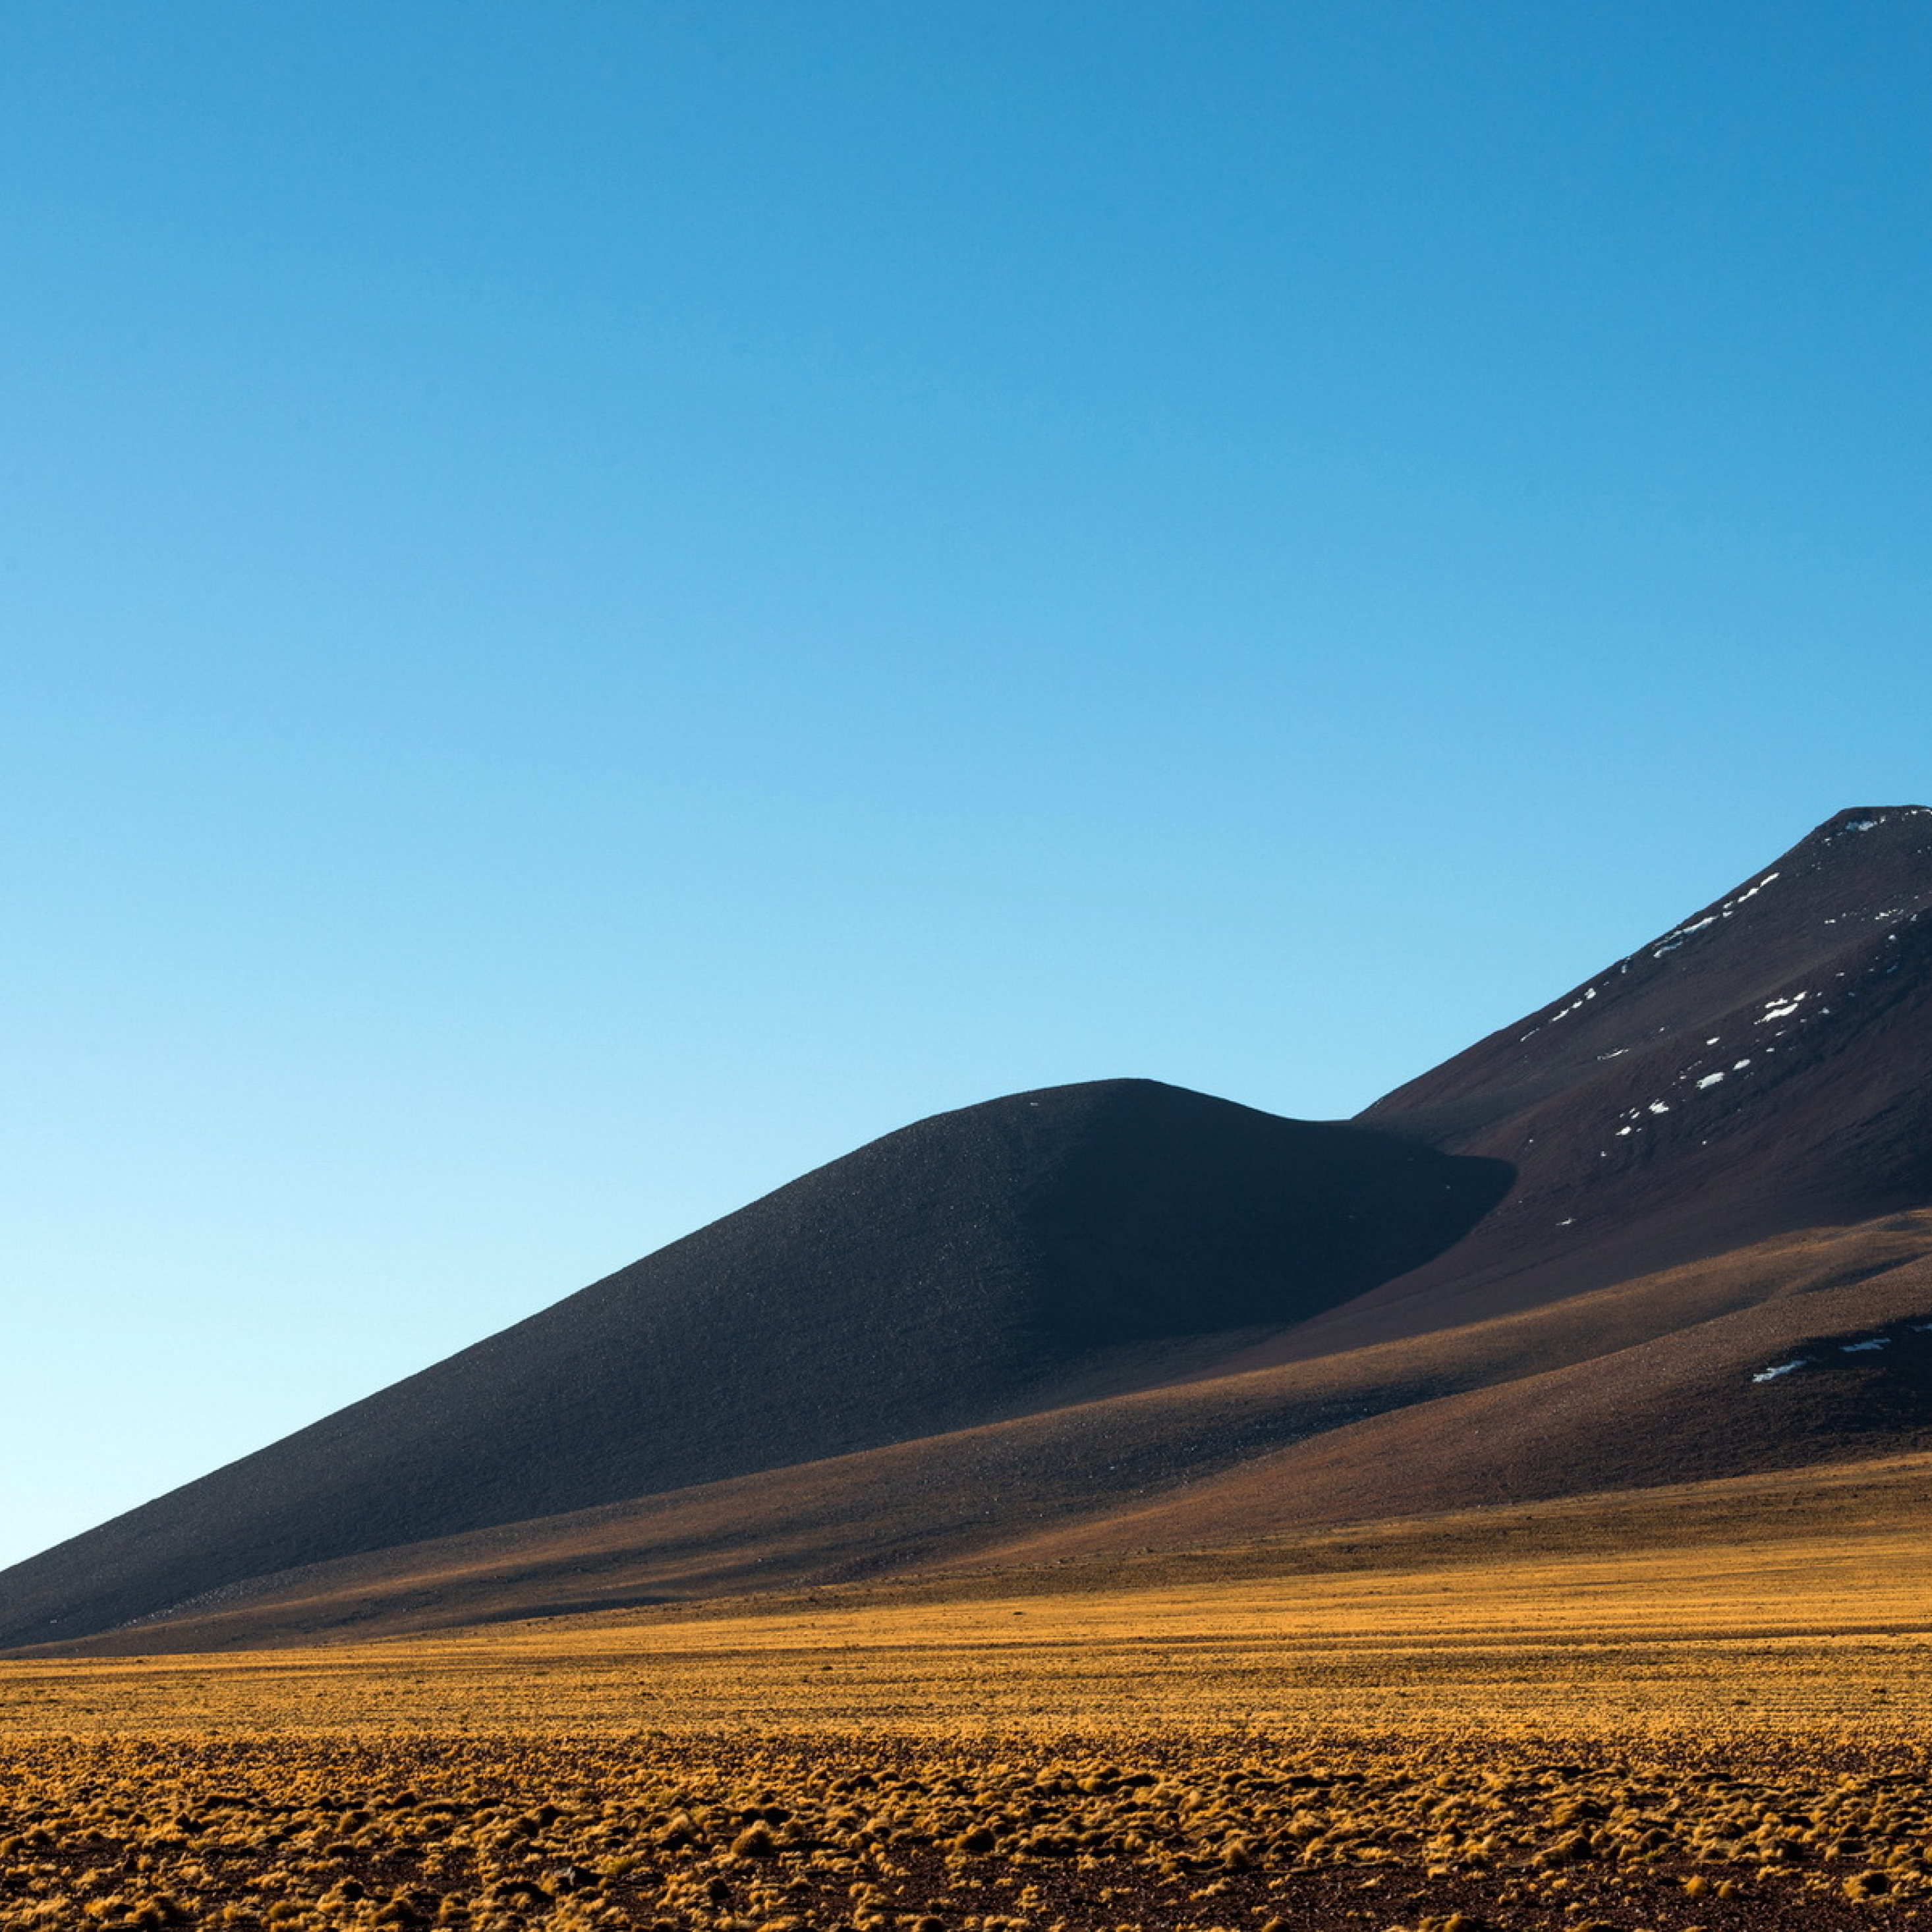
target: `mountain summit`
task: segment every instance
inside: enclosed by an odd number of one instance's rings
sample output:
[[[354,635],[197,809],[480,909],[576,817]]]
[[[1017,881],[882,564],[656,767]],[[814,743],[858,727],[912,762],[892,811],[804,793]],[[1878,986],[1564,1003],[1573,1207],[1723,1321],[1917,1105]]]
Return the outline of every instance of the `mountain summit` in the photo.
[[[1406,1300],[1429,1325],[1521,1307],[1796,1227],[1856,1220],[1932,1200],[1932,808],[1913,806],[1840,812],[1762,871],[1580,986],[1377,1102],[1360,1118],[1446,1149],[1510,1160],[1520,1172],[1511,1198],[1448,1265],[1426,1269],[1378,1299],[1380,1308]]]

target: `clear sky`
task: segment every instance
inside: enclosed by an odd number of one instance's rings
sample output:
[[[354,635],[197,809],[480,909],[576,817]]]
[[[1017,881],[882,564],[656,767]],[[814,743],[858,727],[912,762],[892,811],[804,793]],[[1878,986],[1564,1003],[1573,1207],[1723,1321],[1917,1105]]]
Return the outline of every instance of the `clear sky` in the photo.
[[[27,1554],[444,1354],[883,1130],[1004,1090],[1146,1074],[1299,1116],[1342,1115],[1663,929],[1843,806],[1932,797],[1928,437],[1932,435],[1932,14],[1922,4],[979,0],[378,0],[0,2],[0,1561]]]

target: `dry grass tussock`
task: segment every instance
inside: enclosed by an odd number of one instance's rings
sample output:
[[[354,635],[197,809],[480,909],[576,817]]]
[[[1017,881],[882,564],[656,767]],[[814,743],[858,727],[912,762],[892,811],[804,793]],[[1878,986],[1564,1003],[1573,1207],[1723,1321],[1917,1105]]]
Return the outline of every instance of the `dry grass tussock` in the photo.
[[[729,1744],[634,1736],[406,1737],[44,1741],[11,1748],[0,1794],[5,1873],[0,1922],[20,1928],[256,1926],[310,1932],[341,1927],[760,1932],[1142,1928],[1146,1932],[1328,1926],[1727,1926],[1912,1922],[1932,1887],[1924,1852],[1932,1793],[1922,1773],[1840,1764],[1748,1772],[1697,1759],[1636,1762],[1608,1750],[1569,1762],[1499,1748],[1450,1752],[1339,1748],[1208,1735],[1008,1754],[903,1739],[750,1737]]]
[[[1220,1579],[1099,1594],[844,1595],[653,1617],[590,1619],[326,1650],[0,1665],[0,1928],[451,1927],[475,1932],[1288,1932],[1298,1927],[1438,1932],[1906,1926],[1932,1910],[1932,1690],[1925,1539],[1877,1532],[1868,1538],[1339,1574]]]

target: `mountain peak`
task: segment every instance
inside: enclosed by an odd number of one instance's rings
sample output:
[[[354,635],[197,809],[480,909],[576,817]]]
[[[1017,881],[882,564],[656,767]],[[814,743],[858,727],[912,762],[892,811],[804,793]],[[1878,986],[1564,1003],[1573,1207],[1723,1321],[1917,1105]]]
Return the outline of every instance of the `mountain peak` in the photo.
[[[1810,870],[1838,875],[1900,866],[1922,885],[1932,882],[1932,807],[1909,806],[1847,807],[1820,824],[1775,862],[1786,872]]]
[[[1908,805],[1894,806],[1858,806],[1846,808],[1819,825],[1802,844],[1815,841],[1829,842],[1844,833],[1864,834],[1895,821],[1932,817],[1932,807]]]
[[[1747,1006],[1768,1010],[1790,998],[1806,999],[1823,983],[1898,968],[1898,955],[1877,960],[1868,946],[1932,922],[1932,807],[1849,807],[1828,819],[1764,868],[1582,983],[1375,1103],[1364,1118],[1406,1118],[1427,1137],[1456,1145],[1502,1117],[1569,1086],[1611,1061],[1682,1036],[1705,1036]]]
[[[1455,1254],[1458,1290],[1480,1313],[1521,1305],[1714,1251],[1713,1244],[1876,1215],[1932,1198],[1932,808],[1850,807],[1828,819],[1769,866],[1577,987],[1378,1101],[1362,1117],[1448,1149],[1510,1160],[1519,1169],[1515,1192]],[[1439,1265],[1402,1288],[1407,1294],[1444,1274]],[[1482,1303],[1484,1282],[1506,1302]]]

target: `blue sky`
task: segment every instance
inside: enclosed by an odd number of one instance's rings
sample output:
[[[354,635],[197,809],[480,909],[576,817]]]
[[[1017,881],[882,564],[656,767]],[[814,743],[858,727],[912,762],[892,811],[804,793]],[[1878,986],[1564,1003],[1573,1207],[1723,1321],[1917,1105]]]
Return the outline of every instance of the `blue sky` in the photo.
[[[1113,1074],[1148,1074],[1300,1116],[1340,1115],[1628,950],[1846,805],[1928,799],[1932,14],[1906,4],[133,4],[52,8],[0,4],[0,1233],[10,1372],[0,1416],[0,1561],[27,1554],[445,1353],[880,1131],[1004,1090]]]

